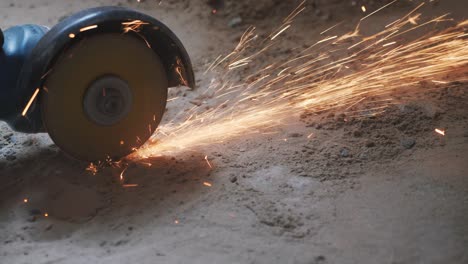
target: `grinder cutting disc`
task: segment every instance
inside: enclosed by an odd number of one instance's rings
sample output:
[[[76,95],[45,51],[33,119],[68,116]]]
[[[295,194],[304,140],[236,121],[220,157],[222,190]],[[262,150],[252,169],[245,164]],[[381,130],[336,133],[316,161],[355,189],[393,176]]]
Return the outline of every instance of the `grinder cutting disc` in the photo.
[[[48,76],[44,86],[46,91],[42,96],[41,107],[44,124],[53,141],[65,152],[78,159],[92,161],[103,160],[107,158],[117,159],[126,156],[134,149],[142,145],[151,136],[158,125],[164,113],[167,97],[168,82],[164,68],[159,57],[146,44],[143,40],[131,35],[110,33],[94,35],[79,42],[70,48],[57,60]]]

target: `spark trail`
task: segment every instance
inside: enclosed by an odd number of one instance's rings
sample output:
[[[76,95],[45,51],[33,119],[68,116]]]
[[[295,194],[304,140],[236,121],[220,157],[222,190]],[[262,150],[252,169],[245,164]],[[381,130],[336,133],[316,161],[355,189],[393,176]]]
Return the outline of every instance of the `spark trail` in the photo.
[[[182,122],[172,121],[162,125],[148,143],[128,158],[134,161],[175,152],[191,150],[207,145],[223,142],[249,134],[257,134],[268,129],[284,124],[305,110],[317,111],[335,108],[348,109],[369,99],[378,97],[388,102],[372,109],[376,113],[382,112],[394,94],[421,91],[421,82],[426,81],[441,84],[456,81],[467,81],[466,76],[468,72],[468,20],[456,23],[448,19],[446,15],[422,22],[421,15],[415,12],[425,4],[420,5],[405,16],[389,24],[379,33],[369,36],[360,36],[360,23],[354,31],[341,35],[324,35],[322,39],[299,52],[293,57],[285,57],[254,72],[242,81],[234,81],[239,74],[239,70],[261,62],[261,56],[266,54],[276,44],[284,32],[291,27],[294,18],[305,9],[304,1],[294,12],[285,19],[283,24],[266,39],[259,39],[253,27],[247,30],[234,50],[227,55],[218,57],[208,68],[207,72],[216,73],[217,79],[204,91],[218,101],[217,106],[201,113],[195,106],[188,113],[188,117]],[[435,25],[442,22],[452,23],[452,27],[441,31],[432,31],[413,41],[402,41],[407,35],[430,25]],[[444,76],[455,71],[462,72],[461,77],[453,77],[448,80],[442,80]],[[330,34],[331,28],[321,33]],[[368,19],[369,15],[360,20]]]

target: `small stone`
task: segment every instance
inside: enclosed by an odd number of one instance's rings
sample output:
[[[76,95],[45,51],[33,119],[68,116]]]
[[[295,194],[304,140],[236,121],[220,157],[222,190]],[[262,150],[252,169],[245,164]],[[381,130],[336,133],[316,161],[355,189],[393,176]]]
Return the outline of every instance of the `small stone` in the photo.
[[[340,151],[340,156],[343,157],[349,157],[349,150],[346,148],[342,148]]]
[[[27,140],[21,144],[24,146],[32,146],[34,144],[34,140],[28,139],[30,140]]]
[[[197,106],[201,106],[203,102],[201,100],[193,99],[195,100],[191,100],[190,103],[196,105]]]
[[[231,175],[229,179],[231,183],[233,183],[237,182],[238,179],[237,176],[233,175]]]
[[[47,226],[45,230],[46,231],[48,231],[52,229],[53,225],[51,224]]]
[[[298,138],[303,136],[303,134],[297,133],[291,133],[287,136],[294,138]]]
[[[8,134],[5,138],[5,140],[9,143],[17,143],[18,141],[18,139],[16,135],[12,134]]]
[[[361,137],[362,136],[362,132],[358,130],[357,130],[353,132],[353,136],[356,137]]]
[[[359,158],[362,160],[367,160],[369,156],[367,152],[363,152],[359,154]]]
[[[375,142],[371,141],[367,141],[365,145],[366,147],[370,148],[375,146]]]
[[[114,246],[118,247],[116,246],[121,246],[126,244],[130,241],[128,240],[122,239],[124,240],[120,240],[114,243]]]
[[[232,28],[233,28],[239,25],[243,22],[242,18],[239,16],[237,16],[235,17],[228,22],[228,26]]]
[[[324,256],[320,255],[315,258],[315,263],[320,264],[325,263],[326,259]]]
[[[410,138],[406,138],[401,140],[401,144],[404,148],[409,149],[413,148],[416,143],[414,139]]]

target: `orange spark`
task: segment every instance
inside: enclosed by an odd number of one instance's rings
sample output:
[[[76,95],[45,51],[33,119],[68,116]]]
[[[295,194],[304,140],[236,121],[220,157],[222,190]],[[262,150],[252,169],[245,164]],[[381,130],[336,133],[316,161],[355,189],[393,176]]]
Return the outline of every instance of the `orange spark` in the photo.
[[[299,14],[306,9],[305,4],[307,0],[303,0],[287,17],[283,20],[284,24],[286,24],[292,22],[295,17]]]
[[[363,4],[361,7],[362,12],[366,13],[365,12],[367,11],[365,6]]]
[[[184,77],[183,71],[184,67],[182,62],[179,57],[177,57],[176,62],[175,71],[178,75],[179,78],[181,82],[184,86],[188,86],[188,82]]]
[[[175,98],[168,99],[167,102],[169,102],[177,100],[179,97],[173,97]]]
[[[128,167],[124,169],[123,168],[122,172],[121,172],[119,177],[120,181],[124,181],[124,174]]]
[[[75,38],[75,34],[74,33],[70,33],[69,36],[69,38],[73,38],[71,39]]]
[[[391,42],[381,45],[384,47],[390,46],[395,44],[398,42],[394,41],[392,42]]]
[[[24,203],[28,203],[29,201],[29,199],[28,198],[24,198],[23,201]]]
[[[86,169],[86,171],[88,171],[92,173],[94,175],[96,175],[98,171],[98,167],[93,163],[90,163]]]
[[[442,81],[432,80],[433,83],[440,84],[447,84],[450,82]]]
[[[132,20],[134,21],[126,22],[122,22],[123,28],[123,32],[126,33],[130,32],[131,31],[136,33],[140,32],[143,25],[148,25],[149,23],[141,21],[142,20]]]
[[[444,130],[442,130],[437,128],[436,127],[435,132],[443,136],[445,136],[446,135]]]
[[[208,158],[208,156],[204,156],[206,157],[204,158],[207,164],[210,168],[210,169],[214,169],[213,168]]]
[[[146,162],[140,162],[140,163],[149,167],[152,167],[152,163]]]
[[[373,12],[366,16],[361,19],[361,21],[362,21],[373,15],[382,10],[393,4],[399,0],[395,0],[385,5]]]
[[[80,32],[84,32],[90,30],[95,29],[99,26],[97,25],[92,25],[90,26],[84,27],[79,30]]]
[[[48,217],[50,215],[47,213],[48,212],[44,213],[44,217]]]
[[[363,105],[373,101],[369,98],[391,98],[392,94],[410,92],[421,92],[425,88],[419,84],[424,81],[438,80],[445,77],[455,69],[467,70],[468,54],[466,33],[468,21],[463,21],[443,31],[434,31],[417,39],[404,41],[402,37],[424,26],[432,30],[431,26],[446,20],[444,15],[413,26],[407,15],[393,22],[374,35],[361,36],[358,29],[329,41],[316,44],[317,52],[309,47],[295,55],[288,55],[279,59],[271,66],[261,67],[261,70],[243,68],[241,73],[237,67],[244,64],[262,63],[259,54],[269,54],[272,36],[279,35],[292,21],[282,25],[266,38],[260,40],[253,26],[248,28],[233,51],[217,58],[209,66],[206,72],[211,72],[218,75],[206,89],[205,94],[212,95],[214,107],[208,110],[194,107],[185,112],[187,117],[181,122],[170,121],[160,126],[149,142],[128,158],[137,161],[164,153],[169,154],[180,151],[184,152],[217,143],[249,135],[268,134],[264,132],[287,123],[305,110],[315,112],[330,109],[341,109],[346,111],[358,104]],[[373,115],[384,112],[389,103],[383,102],[369,110]],[[248,69],[251,77],[238,80],[238,76]],[[361,21],[378,11],[395,2],[393,1],[387,5],[364,17]],[[452,77],[446,82],[461,81],[460,77]],[[230,94],[230,99],[220,99],[220,96]],[[206,155],[205,161],[212,168]],[[398,45],[392,44],[398,40]]]
[[[341,21],[340,23],[338,23],[333,26],[329,28],[328,28],[320,33],[320,35],[322,35],[327,32],[333,29],[342,23]]]
[[[125,188],[132,188],[140,186],[137,184],[123,184],[125,185],[121,185]]]
[[[205,182],[202,184],[208,187],[212,187],[212,184],[208,182]]]
[[[278,37],[278,36],[292,26],[290,25],[288,25],[286,26],[273,36],[272,35],[271,40],[273,40]]]
[[[36,98],[38,94],[40,91],[39,87],[38,89],[37,87],[34,93],[28,102],[22,113],[23,118],[25,116],[26,116],[27,113],[32,104]]]

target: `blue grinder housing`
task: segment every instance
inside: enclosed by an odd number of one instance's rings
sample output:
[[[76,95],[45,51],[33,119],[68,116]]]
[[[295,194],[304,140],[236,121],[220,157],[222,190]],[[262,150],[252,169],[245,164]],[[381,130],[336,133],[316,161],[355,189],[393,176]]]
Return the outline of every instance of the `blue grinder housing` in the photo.
[[[0,119],[5,121],[14,128],[17,121],[21,114],[21,107],[19,102],[23,101],[21,97],[24,92],[18,89],[18,84],[22,69],[37,44],[47,32],[49,28],[39,25],[23,25],[12,27],[0,33],[0,42],[2,45],[0,52]]]

